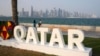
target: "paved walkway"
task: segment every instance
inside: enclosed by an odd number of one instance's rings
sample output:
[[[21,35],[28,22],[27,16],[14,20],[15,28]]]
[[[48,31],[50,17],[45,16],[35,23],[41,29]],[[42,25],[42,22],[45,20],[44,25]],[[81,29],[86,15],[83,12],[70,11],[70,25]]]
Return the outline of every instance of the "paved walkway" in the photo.
[[[96,32],[88,31],[84,31],[85,36],[88,37],[99,38],[100,38],[100,32]]]
[[[88,31],[83,31],[86,38],[87,37],[96,38],[100,38],[100,32],[96,32]],[[64,35],[68,34],[68,32],[63,32]]]

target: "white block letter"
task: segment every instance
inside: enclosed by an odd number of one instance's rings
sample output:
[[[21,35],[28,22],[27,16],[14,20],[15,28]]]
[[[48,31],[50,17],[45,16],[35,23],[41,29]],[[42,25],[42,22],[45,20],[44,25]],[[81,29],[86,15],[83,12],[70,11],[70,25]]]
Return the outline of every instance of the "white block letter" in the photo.
[[[69,29],[68,32],[68,47],[69,49],[73,49],[74,48],[74,44],[76,44],[76,46],[77,46],[79,50],[84,51],[85,51],[84,47],[82,43],[84,39],[84,35],[82,31],[80,30],[73,29]],[[77,38],[75,38],[75,35],[77,35]]]
[[[27,36],[26,43],[30,43],[28,42],[32,40],[34,44],[38,44],[39,42],[38,36],[37,33],[36,28],[32,27],[29,27],[28,30]]]
[[[47,37],[47,33],[45,32],[49,32],[49,29],[47,28],[40,28],[36,29],[41,33],[41,38],[40,36],[41,40],[41,45],[44,45],[46,42],[47,38],[45,37]]]
[[[49,46],[52,46],[56,43],[54,42],[58,42],[58,43],[60,47],[60,48],[64,48],[64,44],[65,46],[62,33],[60,30],[61,29],[54,28],[52,33],[50,42]]]
[[[26,35],[26,28],[23,26],[16,26],[14,29],[14,35],[15,39],[19,42],[23,42]]]

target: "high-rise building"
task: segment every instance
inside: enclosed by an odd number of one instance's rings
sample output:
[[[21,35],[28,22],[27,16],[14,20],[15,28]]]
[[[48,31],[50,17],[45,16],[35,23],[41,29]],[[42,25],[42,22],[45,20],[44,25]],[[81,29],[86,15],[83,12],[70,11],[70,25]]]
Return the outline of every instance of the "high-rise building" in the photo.
[[[42,17],[43,17],[43,11],[41,9],[39,12],[39,16]]]
[[[58,12],[58,17],[61,18],[62,18],[62,11],[59,7]]]
[[[57,17],[58,13],[57,15],[57,11],[55,7],[54,10],[54,17]]]
[[[67,16],[67,14],[65,10],[63,10],[63,15],[62,13],[63,18],[66,18]]]
[[[29,17],[29,12],[28,11],[24,11],[24,9],[23,7],[21,12],[19,12],[19,16],[22,17]]]
[[[45,12],[45,17],[47,18],[49,15],[49,11],[47,9]]]
[[[32,5],[31,8],[31,17],[34,17],[34,13]]]
[[[55,11],[51,10],[49,16],[51,18],[55,17],[54,16],[54,12]]]

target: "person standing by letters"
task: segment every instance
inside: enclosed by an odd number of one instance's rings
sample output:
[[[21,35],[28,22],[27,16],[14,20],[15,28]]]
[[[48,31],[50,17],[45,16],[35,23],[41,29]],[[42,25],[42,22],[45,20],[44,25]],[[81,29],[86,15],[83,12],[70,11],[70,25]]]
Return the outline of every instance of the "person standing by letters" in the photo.
[[[36,20],[33,20],[33,27],[37,28],[36,27]]]
[[[40,27],[42,23],[41,18],[38,24],[39,28]]]

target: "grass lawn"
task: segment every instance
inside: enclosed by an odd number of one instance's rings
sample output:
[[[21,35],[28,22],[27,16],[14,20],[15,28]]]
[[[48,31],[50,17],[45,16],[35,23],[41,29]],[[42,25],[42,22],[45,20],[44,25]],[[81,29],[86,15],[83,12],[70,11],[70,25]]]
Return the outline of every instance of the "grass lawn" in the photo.
[[[0,56],[53,56],[55,55],[50,55],[46,54],[33,51],[22,50],[20,49],[9,47],[4,46],[0,46]]]
[[[36,52],[23,50],[10,47],[0,46],[0,56],[53,56],[55,55],[51,55],[49,54],[50,55],[47,54]],[[90,47],[94,50],[91,51],[93,52],[92,55],[95,56],[100,56],[100,38],[92,38],[86,37],[88,38],[85,38],[84,42],[83,42],[86,47]],[[64,35],[64,40],[67,45],[67,38],[66,37],[68,36]],[[47,37],[48,37],[47,40],[49,43],[50,39],[50,34],[48,34]],[[40,38],[40,35],[39,36]],[[67,54],[67,56],[68,56],[68,55]]]
[[[93,56],[100,56],[100,38],[85,38],[85,41],[83,42],[86,47],[91,47],[92,48],[92,52]]]

